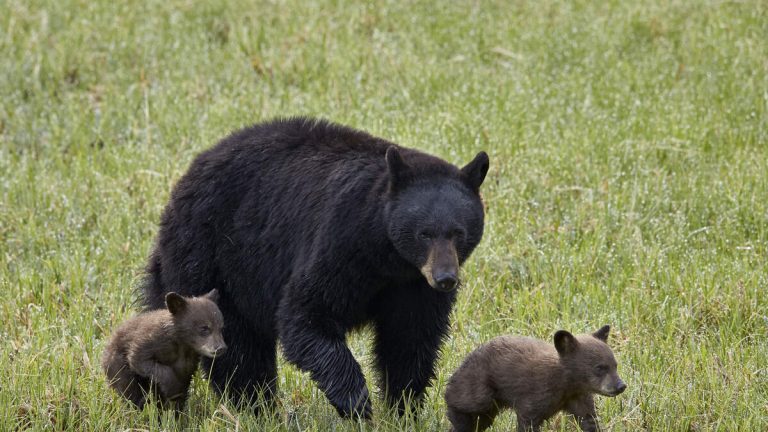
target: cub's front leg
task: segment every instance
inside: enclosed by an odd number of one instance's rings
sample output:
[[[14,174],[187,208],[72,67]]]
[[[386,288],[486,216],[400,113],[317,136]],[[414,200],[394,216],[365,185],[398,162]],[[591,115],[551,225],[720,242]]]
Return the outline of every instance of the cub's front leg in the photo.
[[[158,362],[154,359],[153,353],[139,350],[137,350],[128,354],[128,362],[130,367],[137,374],[148,379],[151,383],[151,387],[157,389],[160,398],[168,400],[177,395],[181,392],[183,386],[172,367]]]
[[[582,431],[589,432],[596,432],[601,430],[597,418],[594,403],[594,399],[592,395],[586,395],[582,397],[571,401],[566,408],[566,411],[576,419]]]

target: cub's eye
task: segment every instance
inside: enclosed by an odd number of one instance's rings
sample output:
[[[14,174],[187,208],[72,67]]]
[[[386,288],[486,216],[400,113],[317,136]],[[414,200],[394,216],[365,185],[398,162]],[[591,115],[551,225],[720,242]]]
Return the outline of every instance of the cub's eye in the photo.
[[[457,228],[452,230],[451,230],[450,234],[452,238],[456,238],[460,239],[464,237],[465,235],[465,231],[459,228]]]
[[[199,327],[199,332],[202,336],[206,336],[210,334],[211,330],[209,326],[205,325]]]
[[[430,232],[426,231],[422,231],[418,233],[418,238],[422,240],[430,240],[434,238],[434,235]]]
[[[601,365],[603,364],[595,366],[595,369],[598,374],[603,374],[607,373],[609,368],[608,367],[607,365]]]

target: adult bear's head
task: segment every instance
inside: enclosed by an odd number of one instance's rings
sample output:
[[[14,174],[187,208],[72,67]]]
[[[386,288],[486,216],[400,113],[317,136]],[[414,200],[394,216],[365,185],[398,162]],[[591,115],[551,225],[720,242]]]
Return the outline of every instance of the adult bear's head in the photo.
[[[459,268],[481,240],[484,222],[484,213],[479,191],[489,167],[489,158],[485,152],[479,152],[474,159],[461,169],[432,156],[397,148],[392,146],[386,152],[388,182],[387,223],[388,236],[401,256],[419,270],[433,289],[449,292],[458,286]]]

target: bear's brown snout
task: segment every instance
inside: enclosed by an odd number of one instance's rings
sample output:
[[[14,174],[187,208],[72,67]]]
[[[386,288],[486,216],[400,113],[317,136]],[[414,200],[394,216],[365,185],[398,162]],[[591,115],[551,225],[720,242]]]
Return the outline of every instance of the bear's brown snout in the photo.
[[[450,291],[456,288],[459,282],[458,276],[459,266],[456,249],[452,241],[448,239],[436,239],[430,246],[427,262],[422,266],[420,270],[430,285],[435,289],[442,291]]]

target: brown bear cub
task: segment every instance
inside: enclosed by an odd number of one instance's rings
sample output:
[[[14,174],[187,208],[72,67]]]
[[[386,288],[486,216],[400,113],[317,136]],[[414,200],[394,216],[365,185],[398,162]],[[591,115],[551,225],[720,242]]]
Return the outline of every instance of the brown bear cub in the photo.
[[[122,324],[113,335],[104,352],[102,359],[102,366],[113,388],[140,408],[144,406],[151,392],[161,407],[169,407],[171,402],[178,411],[184,406],[192,377],[198,366],[201,355],[212,358],[223,354],[226,349],[222,334],[223,318],[217,305],[218,293],[215,289],[202,297],[183,297],[173,292],[168,293],[165,297],[166,308],[140,314]]]
[[[598,426],[593,398],[594,393],[613,397],[623,392],[626,386],[617,373],[617,364],[611,349],[606,344],[610,328],[607,324],[595,333],[575,336],[563,329],[554,334],[554,346],[546,342],[532,338],[504,336],[495,338],[477,349],[468,356],[449,381],[445,395],[448,408],[447,415],[455,432],[487,430],[501,409],[508,408],[517,411],[517,431],[539,431],[542,423],[560,411],[565,411],[575,417],[583,431],[598,431]]]

